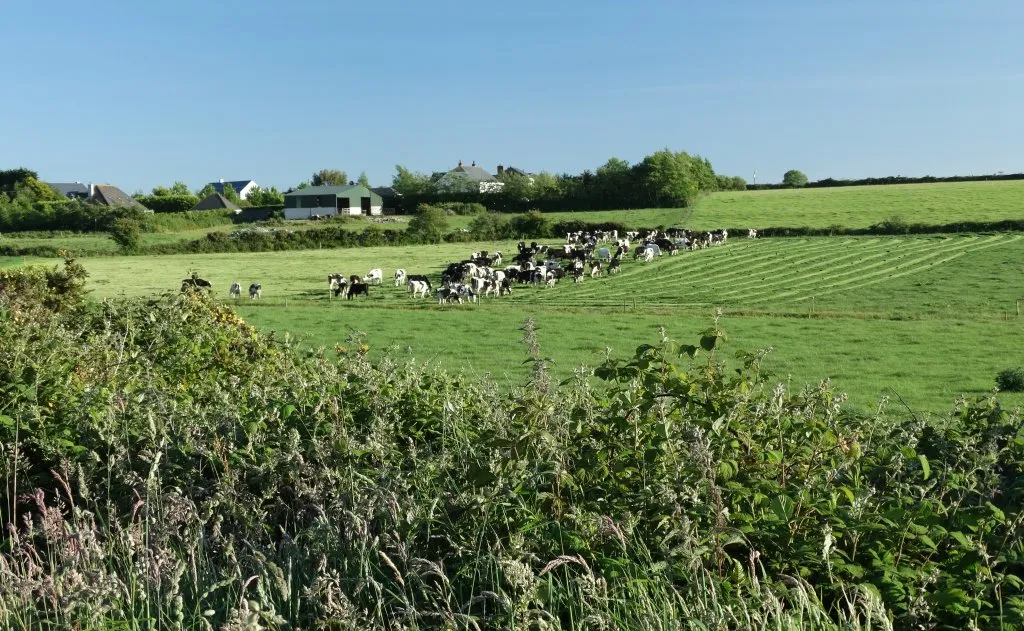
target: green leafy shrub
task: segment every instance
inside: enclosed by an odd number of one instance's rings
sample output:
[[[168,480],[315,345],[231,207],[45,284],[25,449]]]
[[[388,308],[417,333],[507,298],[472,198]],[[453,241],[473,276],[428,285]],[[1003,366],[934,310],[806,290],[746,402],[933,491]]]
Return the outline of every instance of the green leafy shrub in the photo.
[[[138,250],[141,245],[141,228],[139,222],[129,218],[123,217],[114,220],[110,227],[110,236],[118,245],[122,251],[131,252]]]
[[[1007,368],[999,373],[996,378],[996,384],[1001,391],[1010,392],[1020,392],[1024,391],[1024,368]]]
[[[612,357],[562,386],[551,382],[532,322],[524,329],[533,377],[508,391],[487,379],[427,369],[373,353],[358,332],[332,350],[303,350],[254,330],[227,307],[197,292],[55,312],[50,318],[26,318],[0,301],[0,567],[0,628],[238,628],[244,623],[271,628],[545,628],[741,628],[1017,628],[1023,623],[1022,545],[1024,450],[1019,421],[990,398],[960,404],[950,418],[938,424],[850,416],[826,381],[791,392],[760,367],[766,352],[725,354],[726,334],[716,323],[686,345],[664,338],[624,358]],[[17,292],[26,304],[50,292],[36,279]]]
[[[547,238],[552,236],[551,228],[551,222],[540,211],[532,210],[524,214],[515,216],[510,221],[513,234],[524,237],[528,237]]]
[[[141,204],[157,213],[179,213],[191,210],[200,200],[197,196],[190,194],[168,194],[166,195],[157,195],[139,196],[135,198]]]

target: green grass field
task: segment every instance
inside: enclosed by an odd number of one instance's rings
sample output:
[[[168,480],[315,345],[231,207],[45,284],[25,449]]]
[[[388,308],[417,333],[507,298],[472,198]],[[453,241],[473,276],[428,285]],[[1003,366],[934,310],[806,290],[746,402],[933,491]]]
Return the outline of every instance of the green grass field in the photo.
[[[724,246],[662,258],[648,264],[626,261],[617,277],[564,283],[554,288],[516,288],[513,296],[472,305],[438,306],[434,300],[414,300],[387,281],[397,265],[412,273],[439,274],[445,263],[463,258],[473,249],[513,251],[512,242],[268,253],[84,258],[94,297],[151,295],[175,290],[192,269],[213,282],[217,295],[225,298],[230,282],[260,282],[265,290],[262,302],[238,301],[239,311],[256,326],[292,335],[307,345],[344,344],[354,330],[364,332],[375,350],[392,347],[401,355],[518,382],[525,374],[519,328],[528,316],[538,320],[543,351],[556,361],[556,374],[564,378],[581,364],[596,365],[608,346],[621,356],[641,343],[656,341],[660,325],[675,339],[689,341],[711,323],[716,307],[723,311],[722,327],[730,334],[730,351],[775,346],[768,365],[779,377],[800,384],[828,377],[850,394],[853,407],[870,408],[885,394],[898,394],[914,409],[941,413],[961,394],[978,395],[990,390],[999,369],[1024,364],[1024,321],[1015,316],[1014,299],[1024,293],[1024,235],[997,234],[944,237],[831,238],[735,240]],[[356,301],[329,300],[325,279],[327,273],[363,274],[376,265],[385,270],[385,286]],[[1007,394],[1005,402],[1020,405],[1024,396]]]

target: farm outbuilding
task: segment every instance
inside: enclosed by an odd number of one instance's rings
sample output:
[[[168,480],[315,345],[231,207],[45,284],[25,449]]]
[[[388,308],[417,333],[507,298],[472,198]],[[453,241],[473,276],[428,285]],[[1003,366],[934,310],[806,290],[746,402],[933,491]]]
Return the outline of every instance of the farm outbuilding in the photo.
[[[284,195],[284,211],[286,219],[307,219],[316,215],[323,216],[339,214],[356,216],[361,215],[381,215],[383,203],[381,196],[366,187],[357,185],[346,186],[325,186],[309,187],[293,191]]]

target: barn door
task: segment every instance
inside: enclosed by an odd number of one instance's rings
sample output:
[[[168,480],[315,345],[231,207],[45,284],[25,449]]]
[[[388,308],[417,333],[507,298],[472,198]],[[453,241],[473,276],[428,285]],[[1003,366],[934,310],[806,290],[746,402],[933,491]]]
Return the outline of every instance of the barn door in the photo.
[[[362,214],[367,215],[371,214],[371,197],[361,197],[361,208]]]
[[[343,215],[349,215],[349,198],[340,196],[337,199],[337,210],[338,214]]]

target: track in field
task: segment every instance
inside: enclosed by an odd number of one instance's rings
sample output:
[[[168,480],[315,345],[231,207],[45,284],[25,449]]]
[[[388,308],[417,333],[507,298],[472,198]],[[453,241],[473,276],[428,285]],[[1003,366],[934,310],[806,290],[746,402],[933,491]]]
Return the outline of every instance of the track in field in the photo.
[[[611,278],[587,279],[581,285],[566,281],[557,288],[520,293],[516,298],[536,304],[557,307],[613,307],[629,302],[654,306],[692,306],[713,305],[755,308],[801,302],[809,299],[851,291],[925,271],[950,262],[970,252],[1006,245],[1019,240],[1021,235],[997,235],[909,238],[789,239],[739,240],[705,250],[682,253],[674,257],[664,256],[648,264],[628,260],[623,262],[622,272]]]

